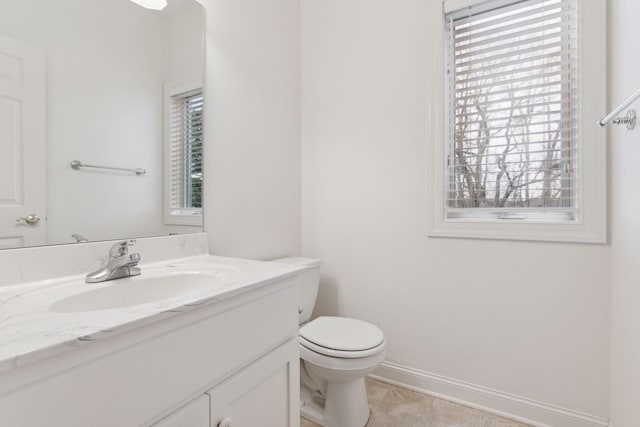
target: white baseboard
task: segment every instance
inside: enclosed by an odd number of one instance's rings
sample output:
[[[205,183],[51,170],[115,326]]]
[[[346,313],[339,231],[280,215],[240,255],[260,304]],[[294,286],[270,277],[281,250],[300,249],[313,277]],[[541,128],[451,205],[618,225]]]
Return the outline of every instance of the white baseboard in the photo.
[[[537,427],[611,427],[608,419],[545,403],[484,387],[402,366],[389,362],[383,362],[371,377],[385,382],[397,385],[484,411]]]

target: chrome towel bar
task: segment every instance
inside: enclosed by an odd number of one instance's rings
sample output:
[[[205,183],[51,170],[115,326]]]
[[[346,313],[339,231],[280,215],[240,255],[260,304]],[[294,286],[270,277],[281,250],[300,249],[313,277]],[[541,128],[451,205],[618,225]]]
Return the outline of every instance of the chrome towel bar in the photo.
[[[145,175],[148,172],[144,169],[139,168],[135,169],[115,167],[103,166],[88,164],[82,162],[78,160],[75,160],[70,163],[72,169],[76,170],[80,170],[83,168],[93,168],[111,170],[121,171],[128,172],[132,172],[139,176]]]

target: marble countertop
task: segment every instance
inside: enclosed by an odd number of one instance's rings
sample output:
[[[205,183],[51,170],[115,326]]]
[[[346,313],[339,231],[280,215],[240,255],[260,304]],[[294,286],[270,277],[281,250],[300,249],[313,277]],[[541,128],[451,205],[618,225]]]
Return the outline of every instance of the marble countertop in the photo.
[[[216,279],[210,288],[163,300],[120,308],[80,312],[56,312],[51,309],[52,304],[68,297],[136,278],[124,279],[94,284],[84,283],[84,275],[67,276],[54,279],[0,287],[0,373],[9,370],[131,329],[163,319],[249,291],[295,274],[301,268],[291,265],[205,255],[151,264],[141,264],[142,276],[165,268],[198,268],[215,275]]]

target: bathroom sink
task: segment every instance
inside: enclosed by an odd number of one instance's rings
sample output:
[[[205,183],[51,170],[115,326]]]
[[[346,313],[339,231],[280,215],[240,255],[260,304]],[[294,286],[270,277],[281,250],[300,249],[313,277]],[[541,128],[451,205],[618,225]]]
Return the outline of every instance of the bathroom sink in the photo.
[[[220,279],[215,272],[183,271],[176,272],[156,272],[145,276],[145,272],[140,276],[115,280],[101,283],[99,288],[91,289],[92,284],[86,284],[87,291],[67,297],[51,304],[50,311],[57,312],[82,312],[130,307],[143,304],[173,299],[188,299],[211,289],[215,284],[220,285]]]

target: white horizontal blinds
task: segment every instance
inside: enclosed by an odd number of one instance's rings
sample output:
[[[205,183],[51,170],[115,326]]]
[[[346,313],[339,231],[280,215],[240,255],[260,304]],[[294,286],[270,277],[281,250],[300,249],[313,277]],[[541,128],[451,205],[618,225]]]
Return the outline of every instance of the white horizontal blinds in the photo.
[[[448,186],[446,206],[450,219],[475,208],[478,212],[530,211],[562,213],[564,219],[573,219],[576,204],[578,92],[577,65],[577,0],[530,0],[506,2],[500,1],[486,2],[447,14],[447,97],[448,123],[447,178]]]
[[[203,148],[203,92],[199,89],[194,91],[171,96],[170,135],[170,207],[175,214],[201,214],[202,202],[202,187],[203,177],[202,170]]]

